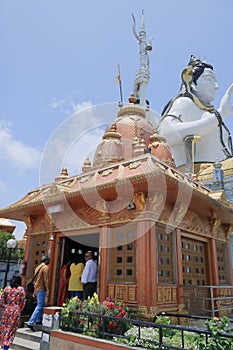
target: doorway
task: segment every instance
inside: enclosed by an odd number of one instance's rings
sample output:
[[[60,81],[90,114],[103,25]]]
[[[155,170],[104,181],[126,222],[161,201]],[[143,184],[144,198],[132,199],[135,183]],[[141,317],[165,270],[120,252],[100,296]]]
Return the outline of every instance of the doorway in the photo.
[[[69,237],[60,237],[58,244],[59,246],[57,258],[56,274],[54,291],[53,304],[56,306],[57,302],[59,283],[60,270],[64,263],[68,261],[73,262],[75,258],[79,258],[84,264],[85,262],[84,256],[87,251],[92,251],[93,255],[93,259],[98,265],[99,253],[99,233],[92,233],[94,234],[89,234],[73,236]]]
[[[70,260],[72,263],[74,260],[74,258],[80,258],[84,263],[85,261],[84,256],[87,251],[92,251],[93,255],[93,259],[98,265],[99,249],[99,234],[86,234],[88,235],[84,235],[69,237],[65,237],[63,247],[64,245],[63,252],[61,261],[61,265],[66,261]]]

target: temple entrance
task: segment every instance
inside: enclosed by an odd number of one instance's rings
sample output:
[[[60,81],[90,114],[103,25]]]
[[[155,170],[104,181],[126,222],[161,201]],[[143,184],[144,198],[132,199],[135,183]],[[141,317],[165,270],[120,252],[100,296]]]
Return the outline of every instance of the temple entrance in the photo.
[[[75,236],[65,237],[61,237],[58,242],[59,246],[57,260],[55,284],[53,303],[55,306],[57,302],[59,283],[60,270],[63,264],[69,261],[73,262],[76,257],[80,258],[80,259],[84,264],[85,262],[84,256],[87,251],[92,251],[93,255],[93,259],[98,265],[99,251],[99,236],[98,232],[93,234],[79,235]]]
[[[62,245],[61,265],[66,261],[70,261],[69,260],[73,262],[75,257],[76,257],[80,258],[84,263],[85,261],[84,256],[87,251],[92,251],[93,253],[93,258],[96,262],[98,265],[99,247],[99,234],[89,234],[87,235],[83,235],[63,238]]]

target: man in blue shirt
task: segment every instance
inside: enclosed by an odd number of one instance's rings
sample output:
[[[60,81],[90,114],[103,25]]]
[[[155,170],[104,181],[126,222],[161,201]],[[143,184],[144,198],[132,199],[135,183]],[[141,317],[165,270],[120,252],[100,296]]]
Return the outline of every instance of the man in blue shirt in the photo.
[[[83,298],[84,300],[92,297],[95,292],[96,294],[97,290],[97,280],[98,268],[96,263],[93,259],[93,255],[91,251],[89,251],[85,253],[85,257],[86,263],[84,269],[82,273],[81,281],[83,284]]]

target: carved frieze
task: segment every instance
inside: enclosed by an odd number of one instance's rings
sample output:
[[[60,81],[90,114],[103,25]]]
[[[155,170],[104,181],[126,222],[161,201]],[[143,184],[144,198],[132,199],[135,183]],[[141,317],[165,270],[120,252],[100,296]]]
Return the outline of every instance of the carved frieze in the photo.
[[[158,312],[158,307],[152,306],[149,308],[149,315],[151,315],[154,319],[154,317]]]
[[[233,224],[229,224],[224,226],[225,233],[227,237],[230,236],[230,235],[233,231]]]
[[[100,200],[96,202],[95,209],[99,211],[100,213],[100,220],[103,219],[107,219],[109,217],[108,212],[107,202],[104,200]]]
[[[210,225],[212,233],[216,235],[217,234],[221,224],[221,219],[216,217],[212,218],[210,218]]]
[[[177,288],[175,287],[165,286],[163,287],[159,287],[158,290],[158,304],[165,304],[176,303],[177,301]]]
[[[147,316],[148,314],[148,310],[147,306],[139,306],[138,309],[139,314],[142,315]]]
[[[201,234],[206,234],[208,228],[206,226],[202,218],[199,216],[194,212],[190,210],[188,210],[187,215],[188,216],[186,222],[186,229],[194,233]]]
[[[150,210],[154,210],[152,211],[156,212],[158,211],[161,212],[161,207],[163,207],[165,199],[164,196],[164,194],[160,193],[155,193],[149,200],[149,204]]]
[[[111,169],[104,170],[102,173],[103,178],[105,175],[105,177],[109,175],[113,172],[113,171],[112,167]]]
[[[115,285],[108,285],[108,297],[111,299],[115,299]]]
[[[114,284],[109,284],[108,287],[108,297],[113,299],[122,300],[126,302],[133,303],[137,303],[137,295],[136,290],[137,292],[137,286],[135,285],[129,285],[125,284],[120,285]]]
[[[27,227],[27,231],[28,233],[32,232],[33,226],[33,221],[34,221],[32,217],[30,216],[25,216],[24,219],[24,221]]]
[[[132,170],[130,169],[135,169],[143,163],[140,161],[134,161],[136,162],[131,162],[129,165],[129,169]]]
[[[128,301],[131,303],[133,303],[137,302],[136,287],[137,286],[128,286]]]
[[[136,210],[139,211],[143,211],[145,207],[146,203],[146,194],[143,192],[136,192],[138,193],[134,193],[133,199],[133,203],[134,202],[136,206]]]
[[[133,210],[124,209],[118,212],[115,212],[110,214],[110,222],[114,222],[115,223],[120,222],[118,223],[127,222],[130,220],[134,218],[134,214]]]
[[[84,176],[82,177],[81,177],[79,181],[81,182],[79,183],[83,183],[89,180],[90,178],[90,176]]]

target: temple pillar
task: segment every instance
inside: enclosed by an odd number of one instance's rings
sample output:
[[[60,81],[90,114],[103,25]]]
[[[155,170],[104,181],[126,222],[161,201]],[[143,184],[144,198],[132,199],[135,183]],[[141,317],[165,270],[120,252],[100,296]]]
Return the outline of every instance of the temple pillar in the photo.
[[[48,233],[48,240],[47,253],[50,259],[49,270],[49,281],[51,288],[50,286],[49,299],[49,304],[51,305],[54,289],[52,284],[51,282],[52,280],[54,284],[54,278],[51,276],[55,276],[55,272],[56,266],[54,266],[54,260],[55,262],[54,255],[54,249],[55,235],[53,231],[52,231]]]
[[[227,254],[227,265],[229,268],[228,267],[229,279],[229,285],[231,285],[232,287],[233,283],[232,269],[231,258],[230,246],[229,241],[227,245],[226,244]]]
[[[155,222],[152,226],[150,222],[151,226],[149,230],[149,243],[148,241],[149,247],[148,251],[149,267],[149,277],[148,275],[149,281],[151,294],[150,297],[150,301],[148,298],[148,302],[152,304],[150,305],[153,307],[157,307],[158,300],[157,295],[157,286],[158,288],[157,279],[158,264],[157,253],[157,244],[156,229]]]
[[[31,242],[32,238],[30,234],[29,236],[27,233],[27,241],[25,249],[24,258],[24,262],[25,260],[26,267],[24,275],[22,275],[22,286],[26,287],[26,280],[28,276],[29,278],[28,273],[28,266],[29,260],[31,249]]]
[[[210,259],[209,260],[209,267],[211,272],[210,276],[212,276],[212,281],[210,281],[210,284],[216,286],[220,285],[219,284],[218,268],[217,261],[217,253],[216,242],[214,238],[211,238],[209,244],[209,255]]]
[[[178,229],[176,229],[176,262],[174,262],[177,266],[177,286],[178,284],[177,293],[177,300],[179,305],[183,305],[184,307],[184,295],[183,282],[182,263],[182,252],[181,235],[181,231]]]
[[[112,247],[108,247],[109,243],[109,240],[110,228],[106,226],[102,228],[99,240],[99,266],[98,287],[97,285],[98,289],[99,300],[103,302],[106,298],[108,294],[108,272],[109,268],[108,259],[109,248],[111,248]]]
[[[149,239],[148,226],[146,221],[141,221],[137,223],[137,283],[138,289],[137,294],[138,304],[144,306],[150,307],[151,303],[151,272],[150,268],[151,264],[150,263],[151,253],[149,245]],[[153,254],[156,252],[154,248]]]

